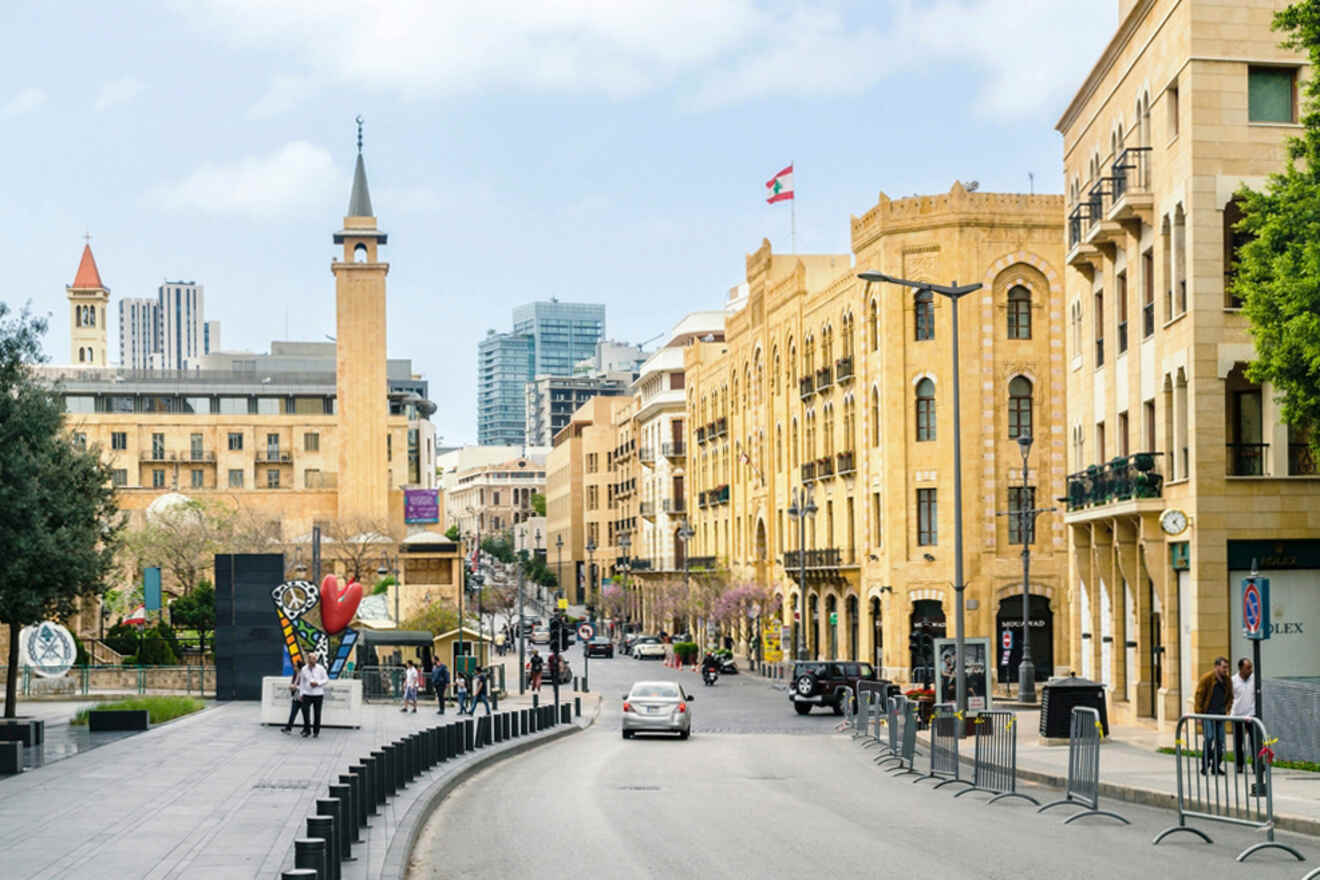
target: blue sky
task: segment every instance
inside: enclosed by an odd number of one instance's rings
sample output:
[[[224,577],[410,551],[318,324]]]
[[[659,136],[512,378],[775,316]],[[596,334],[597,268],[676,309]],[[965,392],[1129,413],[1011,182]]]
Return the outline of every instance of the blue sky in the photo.
[[[438,433],[449,443],[475,438],[475,345],[488,328],[507,330],[513,305],[540,298],[606,303],[608,335],[637,342],[664,332],[686,311],[718,307],[762,238],[789,250],[789,206],[764,204],[763,183],[790,160],[796,161],[798,250],[847,252],[849,215],[867,211],[881,190],[893,197],[947,190],[955,179],[980,180],[983,190],[1024,191],[1033,172],[1037,192],[1062,192],[1060,143],[1052,126],[1116,27],[1117,0],[819,0],[482,0],[188,0],[58,4],[10,0],[0,12],[8,62],[0,96],[6,179],[0,224],[17,260],[5,299],[52,315],[47,350],[57,363],[68,360],[64,286],[72,281],[86,230],[112,299],[150,294],[165,277],[205,283],[207,317],[222,320],[224,348],[262,350],[275,338],[321,339],[334,332],[331,237],[346,207],[354,155],[354,115],[364,114],[368,174],[380,226],[389,233],[389,354],[409,358],[432,383]]]

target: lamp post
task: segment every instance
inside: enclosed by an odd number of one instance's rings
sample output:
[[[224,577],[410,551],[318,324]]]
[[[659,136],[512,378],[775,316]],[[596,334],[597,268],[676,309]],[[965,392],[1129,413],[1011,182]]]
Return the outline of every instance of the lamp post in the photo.
[[[809,488],[804,486],[793,491],[792,502],[787,512],[790,517],[797,520],[798,525],[799,543],[798,559],[799,565],[799,614],[806,606],[806,590],[805,521],[808,516],[813,516],[817,511]],[[803,627],[795,620],[793,643],[797,659],[803,659],[805,647]]]
[[[630,569],[629,556],[631,541],[629,534],[624,533],[620,538],[618,542],[623,554],[621,560],[616,566],[626,571]],[[625,587],[621,586],[621,590]]]
[[[540,557],[542,533],[539,527],[535,531],[535,546],[533,550],[532,557],[540,561],[544,568],[544,559]],[[538,605],[542,603],[542,593],[543,587],[540,583],[536,583],[536,592]]]
[[[1029,577],[1030,565],[1030,546],[1034,539],[1034,528],[1036,515],[1052,511],[1056,508],[1037,508],[1029,486],[1028,471],[1028,457],[1033,440],[1029,434],[1020,434],[1018,441],[1022,456],[1022,494],[1018,512],[1020,536],[1022,540],[1023,586],[1022,603],[1023,635],[1022,656],[1018,671],[1019,701],[1032,702],[1036,701],[1035,686],[1035,668],[1031,658],[1030,637]]]
[[[690,540],[695,534],[687,518],[685,517],[680,528],[677,533],[677,537],[681,539],[683,543],[683,566],[684,580],[683,582],[685,594],[689,589],[690,553]]]
[[[518,664],[519,694],[523,695],[525,691],[525,654],[523,618],[523,606],[524,570],[521,559],[519,559],[517,581],[518,625],[517,629],[518,649]],[[523,543],[526,539],[526,526],[522,528]],[[539,540],[539,529],[537,535]]]
[[[585,549],[589,555],[588,578],[586,603],[590,611],[590,616],[593,627],[595,622],[595,607],[593,601],[593,596],[595,588],[594,551],[598,548],[593,539],[589,539]]]
[[[556,544],[558,560],[557,561],[557,581],[558,591],[562,596],[564,589],[564,585],[562,575],[562,552],[564,544],[562,533],[556,536]]]
[[[957,711],[965,712],[967,708],[965,657],[965,631],[962,490],[962,475],[960,413],[959,338],[958,302],[961,298],[981,288],[981,284],[957,285],[956,281],[951,285],[945,286],[899,278],[876,272],[861,272],[858,277],[869,284],[873,282],[884,282],[911,287],[943,296],[950,301],[952,316],[952,370],[955,546],[955,638],[956,644],[955,663]]]
[[[400,616],[400,601],[401,585],[398,580],[398,556],[391,558],[388,552],[382,554],[382,564],[377,568],[376,572],[379,577],[384,578],[387,574],[395,577],[394,590],[395,626],[401,629],[402,622]]]

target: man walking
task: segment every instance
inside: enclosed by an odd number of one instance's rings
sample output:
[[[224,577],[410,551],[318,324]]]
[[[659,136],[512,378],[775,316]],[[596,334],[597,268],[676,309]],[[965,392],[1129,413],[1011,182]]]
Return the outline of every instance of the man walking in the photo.
[[[445,692],[450,680],[450,675],[447,666],[442,662],[438,662],[434,668],[432,674],[432,684],[435,691],[438,703],[438,714],[445,714]]]
[[[420,683],[420,675],[414,661],[410,659],[407,663],[405,674],[403,701],[401,712],[407,712],[410,704],[414,715],[417,711],[417,695]]]
[[[1233,700],[1231,714],[1240,717],[1255,717],[1255,686],[1253,665],[1249,659],[1241,658],[1238,662],[1238,674],[1232,677]],[[1247,722],[1234,721],[1235,767],[1239,772],[1243,771],[1245,759],[1249,754],[1253,759],[1253,766],[1260,746],[1255,725]]]
[[[1229,661],[1222,656],[1215,659],[1213,669],[1200,680],[1195,691],[1193,708],[1194,714],[1217,715],[1227,715],[1233,701],[1233,687],[1229,677]],[[1200,774],[1222,775],[1224,771],[1221,765],[1224,757],[1225,733],[1223,720],[1202,720],[1203,736],[1204,740]]]
[[[324,667],[319,664],[319,654],[311,653],[308,663],[299,680],[301,699],[301,712],[303,723],[302,737],[318,738],[321,726],[324,686],[328,680],[328,674]],[[309,721],[309,713],[314,720]]]
[[[487,676],[484,670],[479,670],[473,680],[469,714],[474,716],[478,703],[485,705],[488,716],[492,712],[488,697],[488,683]]]
[[[531,676],[531,688],[538,691],[541,687],[541,680],[544,661],[536,649],[533,649],[531,657],[529,661]]]

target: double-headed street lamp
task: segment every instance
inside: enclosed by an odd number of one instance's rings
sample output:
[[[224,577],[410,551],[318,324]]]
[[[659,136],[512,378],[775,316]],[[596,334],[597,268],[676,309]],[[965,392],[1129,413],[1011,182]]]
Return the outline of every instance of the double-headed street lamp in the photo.
[[[631,539],[629,533],[623,533],[618,540],[618,544],[622,552],[622,557],[620,561],[616,563],[617,567],[625,571],[630,570],[629,553],[631,543]],[[625,589],[621,585],[620,590]]]
[[[797,529],[799,537],[798,561],[799,565],[799,614],[806,604],[805,520],[809,516],[814,516],[817,510],[808,487],[793,490],[792,502],[787,512],[790,517],[797,520]],[[793,624],[794,634],[792,641],[797,659],[803,659],[805,649],[803,628],[796,620]]]
[[[689,591],[690,552],[690,540],[695,534],[687,518],[685,517],[677,533],[677,537],[683,541],[683,558],[684,588],[685,594]]]
[[[593,599],[595,575],[594,564],[594,552],[598,548],[594,540],[589,538],[585,548],[588,554],[589,560],[587,576],[588,580],[585,600],[585,604],[591,609],[591,620],[594,626],[594,608]]]
[[[981,288],[981,284],[943,286],[895,277],[876,272],[861,272],[858,277],[869,284],[875,282],[889,283],[915,288],[922,292],[928,291],[945,297],[951,302],[952,322],[952,360],[954,491],[955,541],[955,636],[956,642],[955,665],[957,710],[964,713],[967,708],[965,653],[965,629],[963,551],[962,474],[960,420],[959,343],[958,303],[961,298]]]
[[[1037,508],[1029,483],[1028,458],[1033,440],[1029,433],[1021,433],[1017,439],[1022,456],[1022,487],[1018,512],[1010,511],[1008,515],[1017,515],[1019,519],[1019,536],[1023,545],[1021,553],[1023,566],[1022,599],[1022,655],[1018,670],[1019,700],[1023,702],[1034,702],[1036,698],[1035,689],[1035,668],[1031,657],[1030,634],[1030,592],[1029,588],[1030,546],[1034,539],[1036,515],[1052,511],[1056,508]]]
[[[557,565],[557,593],[563,597],[565,588],[562,575],[562,556],[564,541],[562,533],[556,536],[556,546],[558,558]]]

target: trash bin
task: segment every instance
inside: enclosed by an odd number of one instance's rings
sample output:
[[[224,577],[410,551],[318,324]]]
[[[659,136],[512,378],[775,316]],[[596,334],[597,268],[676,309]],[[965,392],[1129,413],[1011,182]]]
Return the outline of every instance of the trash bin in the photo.
[[[1039,730],[1041,737],[1066,739],[1070,736],[1071,713],[1074,707],[1092,708],[1098,711],[1104,734],[1109,734],[1104,686],[1096,682],[1074,677],[1052,680],[1043,686]]]

